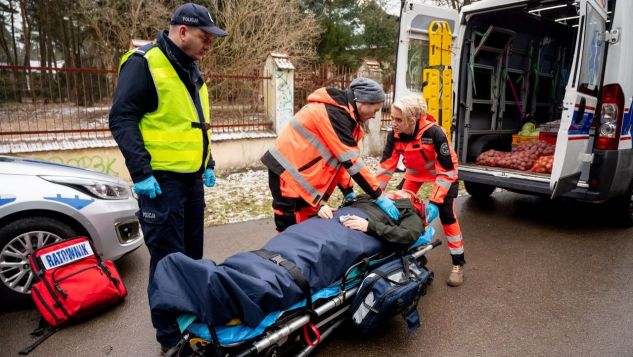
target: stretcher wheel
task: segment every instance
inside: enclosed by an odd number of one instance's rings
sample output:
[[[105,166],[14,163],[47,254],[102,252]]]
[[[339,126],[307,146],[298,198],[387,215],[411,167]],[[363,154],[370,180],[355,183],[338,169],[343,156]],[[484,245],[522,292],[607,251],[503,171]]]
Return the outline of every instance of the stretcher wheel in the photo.
[[[279,346],[275,345],[273,345],[264,351],[263,355],[267,357],[278,357],[280,356],[279,351]]]
[[[423,255],[417,259],[420,265],[425,266],[428,262],[428,258],[427,260],[426,256]]]

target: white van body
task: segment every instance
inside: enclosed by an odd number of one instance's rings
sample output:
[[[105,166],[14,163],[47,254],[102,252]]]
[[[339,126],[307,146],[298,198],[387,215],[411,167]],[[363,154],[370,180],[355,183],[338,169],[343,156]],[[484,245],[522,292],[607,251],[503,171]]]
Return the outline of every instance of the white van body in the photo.
[[[472,197],[483,197],[490,195],[496,187],[522,193],[569,198],[593,202],[610,201],[614,218],[624,226],[633,226],[633,151],[632,147],[633,93],[633,0],[483,0],[464,7],[459,14],[450,10],[437,8],[412,0],[406,0],[402,7],[397,62],[395,99],[421,90],[421,84],[411,80],[420,64],[414,63],[416,46],[425,40],[425,30],[420,19],[438,19],[448,21],[453,31],[453,116],[444,114],[442,120],[452,120],[452,141],[460,161],[459,177]],[[551,174],[479,165],[476,157],[488,150],[511,151],[513,137],[526,121],[531,121],[547,133],[555,149]]]

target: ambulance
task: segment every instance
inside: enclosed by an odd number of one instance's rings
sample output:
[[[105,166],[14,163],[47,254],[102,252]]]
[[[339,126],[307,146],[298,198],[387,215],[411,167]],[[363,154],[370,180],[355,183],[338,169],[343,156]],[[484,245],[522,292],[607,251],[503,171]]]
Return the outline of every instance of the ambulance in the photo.
[[[633,160],[632,137],[633,105],[633,0],[483,0],[464,7],[459,12],[427,5],[420,1],[406,0],[402,3],[394,98],[421,92],[427,81],[420,74],[426,68],[435,68],[445,77],[445,71],[452,76],[453,84],[441,83],[439,122],[447,129],[460,162],[459,176],[469,194],[475,198],[487,197],[497,188],[521,193],[574,199],[596,203],[607,202],[617,223],[627,227],[633,226]],[[510,152],[521,143],[546,141],[553,152],[548,172],[502,167],[489,162],[484,165],[478,158],[487,151]],[[435,35],[434,20],[449,25],[451,35],[442,34],[451,44],[429,46],[431,37]],[[428,63],[435,50],[451,49],[450,63]]]

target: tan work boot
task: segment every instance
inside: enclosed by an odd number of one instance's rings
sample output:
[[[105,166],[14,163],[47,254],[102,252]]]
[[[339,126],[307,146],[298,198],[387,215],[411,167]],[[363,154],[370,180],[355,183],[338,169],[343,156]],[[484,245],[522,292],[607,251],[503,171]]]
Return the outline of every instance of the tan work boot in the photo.
[[[463,283],[464,279],[464,275],[463,266],[461,265],[453,265],[452,269],[449,275],[449,277],[447,281],[447,285],[454,287],[460,286]]]

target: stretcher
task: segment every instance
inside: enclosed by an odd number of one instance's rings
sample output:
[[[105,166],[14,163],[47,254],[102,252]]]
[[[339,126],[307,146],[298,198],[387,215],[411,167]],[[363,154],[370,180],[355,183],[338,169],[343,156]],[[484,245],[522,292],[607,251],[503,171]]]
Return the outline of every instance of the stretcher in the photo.
[[[426,264],[425,254],[441,244],[438,240],[433,241],[434,230],[430,225],[417,242],[402,252],[377,252],[349,266],[340,279],[328,286],[313,293],[309,299],[312,303],[306,306],[307,299],[298,302],[285,309],[269,312],[257,326],[249,326],[239,321],[233,321],[221,326],[211,326],[201,321],[193,314],[183,313],[177,319],[182,335],[177,356],[275,356],[286,355],[307,356],[338,327],[350,320],[350,304],[356,293],[363,278],[376,268],[397,259],[403,254],[411,254],[423,268]],[[432,274],[426,285],[431,285]]]

